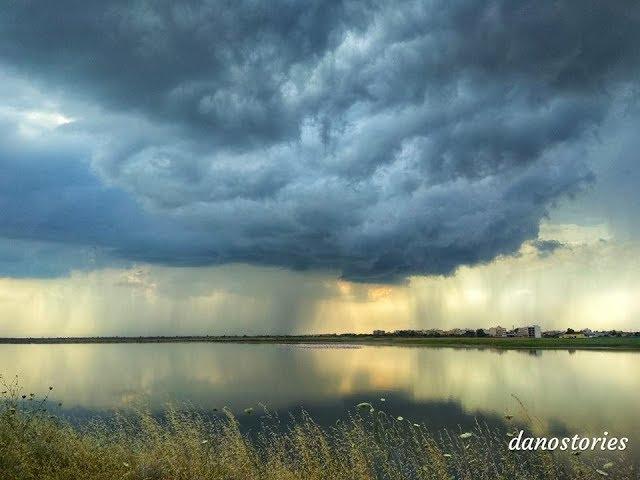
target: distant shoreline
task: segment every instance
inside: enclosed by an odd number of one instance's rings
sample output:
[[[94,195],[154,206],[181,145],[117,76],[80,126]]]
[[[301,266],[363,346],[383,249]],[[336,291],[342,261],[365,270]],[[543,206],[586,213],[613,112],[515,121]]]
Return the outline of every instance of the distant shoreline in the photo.
[[[507,338],[481,337],[417,337],[381,336],[362,334],[360,335],[312,335],[290,336],[170,336],[76,337],[26,337],[0,338],[0,344],[96,344],[153,343],[237,343],[260,344],[347,344],[383,346],[461,347],[483,347],[499,349],[555,349],[640,350],[640,337],[557,338],[529,338],[525,337]]]

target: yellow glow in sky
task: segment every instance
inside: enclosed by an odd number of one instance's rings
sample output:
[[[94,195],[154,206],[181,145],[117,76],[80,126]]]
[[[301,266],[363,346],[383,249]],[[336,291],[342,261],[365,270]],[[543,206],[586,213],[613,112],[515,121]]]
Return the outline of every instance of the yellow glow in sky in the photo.
[[[0,279],[0,336],[230,334],[341,332],[367,332],[376,329],[489,327],[498,324],[507,326],[537,323],[544,329],[584,328],[637,330],[640,312],[640,250],[637,246],[604,239],[607,229],[556,226],[542,228],[541,238],[550,232],[563,238],[566,246],[543,255],[530,245],[525,245],[517,256],[499,258],[489,264],[460,268],[453,276],[413,277],[406,285],[379,285],[352,283],[337,279],[334,272],[291,272],[280,269],[233,265],[205,268],[173,268],[141,265],[126,269],[108,269],[73,273],[66,277],[51,279]]]

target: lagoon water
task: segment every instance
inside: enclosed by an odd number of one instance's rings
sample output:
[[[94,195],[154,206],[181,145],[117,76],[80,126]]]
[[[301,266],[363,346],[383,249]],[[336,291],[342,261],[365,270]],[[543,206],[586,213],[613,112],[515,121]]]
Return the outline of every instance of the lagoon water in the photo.
[[[490,349],[348,346],[323,347],[307,345],[179,343],[172,344],[0,345],[0,373],[10,382],[16,374],[25,391],[42,394],[53,384],[52,403],[63,402],[63,413],[76,421],[82,421],[109,411],[143,403],[159,410],[168,402],[188,404],[208,412],[226,406],[240,415],[246,407],[262,404],[279,413],[298,412],[303,407],[322,423],[332,423],[363,401],[414,422],[424,422],[432,428],[453,427],[470,428],[476,418],[493,424],[504,423],[504,414],[513,414],[517,421],[560,434],[599,435],[606,430],[610,436],[630,437],[630,445],[637,452],[640,439],[640,353],[608,351],[524,350],[497,351]],[[528,413],[524,413],[514,395],[521,401]]]

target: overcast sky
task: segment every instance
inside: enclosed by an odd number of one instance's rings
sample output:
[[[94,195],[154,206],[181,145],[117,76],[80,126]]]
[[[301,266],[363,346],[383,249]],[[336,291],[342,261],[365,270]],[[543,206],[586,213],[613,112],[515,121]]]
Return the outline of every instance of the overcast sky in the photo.
[[[394,3],[370,1],[57,1],[3,2],[0,8],[0,334],[291,332],[466,325],[540,323],[545,327],[589,325],[640,330],[640,243],[639,140],[640,6],[636,1],[567,0],[550,2],[435,0]]]

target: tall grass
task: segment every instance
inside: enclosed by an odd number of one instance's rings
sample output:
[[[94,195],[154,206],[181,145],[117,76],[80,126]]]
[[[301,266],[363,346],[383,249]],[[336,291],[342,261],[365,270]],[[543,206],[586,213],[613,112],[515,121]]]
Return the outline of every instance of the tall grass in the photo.
[[[314,480],[425,479],[583,479],[608,477],[619,479],[636,478],[630,464],[619,458],[605,470],[599,468],[600,463],[589,464],[586,459],[570,456],[560,457],[548,452],[508,452],[506,433],[478,424],[471,432],[451,431],[431,432],[424,426],[388,416],[384,412],[365,410],[327,428],[320,426],[306,413],[294,421],[280,422],[277,417],[265,412],[256,427],[245,429],[231,412],[226,410],[214,418],[169,407],[161,417],[142,410],[132,415],[113,415],[108,422],[96,422],[84,427],[75,427],[54,415],[47,399],[20,392],[16,383],[5,387],[0,414],[0,477],[4,480],[73,480],[77,479],[100,480],[128,479],[133,480],[263,480]]]

